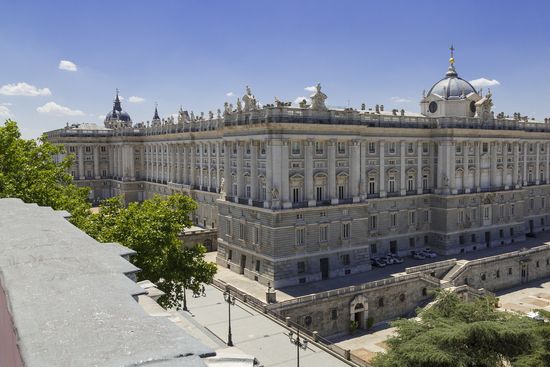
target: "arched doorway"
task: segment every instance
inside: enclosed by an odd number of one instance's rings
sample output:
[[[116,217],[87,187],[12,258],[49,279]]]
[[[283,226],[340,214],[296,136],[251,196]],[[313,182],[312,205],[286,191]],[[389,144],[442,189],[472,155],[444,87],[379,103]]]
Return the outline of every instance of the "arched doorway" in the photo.
[[[358,323],[358,328],[366,329],[367,325],[368,311],[368,301],[366,297],[362,295],[357,295],[350,304],[350,321],[354,321]]]

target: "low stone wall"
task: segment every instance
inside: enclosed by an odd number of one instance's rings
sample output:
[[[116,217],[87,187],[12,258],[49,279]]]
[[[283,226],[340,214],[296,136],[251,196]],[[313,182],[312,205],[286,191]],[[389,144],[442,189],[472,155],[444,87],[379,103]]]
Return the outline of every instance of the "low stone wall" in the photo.
[[[282,302],[269,306],[270,310],[276,312],[282,317],[289,317],[295,322],[307,329],[318,332],[322,336],[327,336],[349,332],[351,320],[357,321],[359,328],[366,329],[369,325],[408,314],[412,313],[418,306],[429,301],[431,297],[430,289],[439,288],[439,280],[419,273],[415,273],[368,283],[358,286],[348,287],[297,298],[292,300]]]
[[[192,247],[197,244],[201,244],[205,246],[208,252],[215,251],[218,249],[217,242],[218,233],[217,229],[203,229],[195,231],[185,231],[184,234],[180,235],[180,239],[186,247]]]

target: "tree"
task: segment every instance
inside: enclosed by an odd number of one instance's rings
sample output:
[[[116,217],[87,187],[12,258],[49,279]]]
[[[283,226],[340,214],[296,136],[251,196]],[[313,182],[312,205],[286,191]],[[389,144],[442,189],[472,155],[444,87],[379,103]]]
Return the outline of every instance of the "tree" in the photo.
[[[211,282],[216,270],[216,265],[205,261],[204,256],[206,250],[202,245],[191,248],[183,248],[179,235],[185,227],[191,226],[190,213],[196,209],[197,205],[190,197],[180,194],[174,194],[167,197],[156,196],[140,203],[131,203],[125,208],[120,197],[105,200],[101,203],[99,212],[88,217],[81,229],[100,242],[116,242],[133,249],[138,253],[132,259],[134,264],[142,270],[138,275],[139,280],[148,279],[154,283],[166,294],[158,300],[163,307],[174,307],[180,310],[182,301],[185,301],[185,290],[190,289],[195,296],[203,292],[203,284]]]
[[[64,148],[48,142],[45,136],[35,139],[26,140],[22,138],[16,122],[8,119],[0,129],[0,198],[19,198],[27,203],[36,203],[41,206],[49,206],[57,210],[68,210],[72,215],[71,221],[78,226],[81,220],[89,213],[90,205],[87,200],[89,189],[74,186],[72,176],[67,172],[74,156],[68,155],[60,162],[56,162],[55,157],[59,154],[65,153]]]
[[[496,299],[492,297],[481,298],[471,302],[462,301],[456,294],[447,291],[443,291],[438,294],[435,304],[420,311],[417,319],[399,320],[391,324],[397,328],[396,335],[387,339],[388,351],[377,355],[373,361],[374,367],[413,366],[464,366],[500,367],[508,365],[517,366],[549,366],[549,343],[545,336],[549,334],[548,324],[536,322],[526,317],[496,310]]]

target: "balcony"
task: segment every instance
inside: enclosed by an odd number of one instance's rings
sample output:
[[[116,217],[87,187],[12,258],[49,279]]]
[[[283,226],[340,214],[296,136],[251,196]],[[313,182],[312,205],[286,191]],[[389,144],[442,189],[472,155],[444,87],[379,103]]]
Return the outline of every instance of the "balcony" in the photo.
[[[369,193],[371,194],[367,194],[367,199],[369,199],[380,198],[380,194],[378,193]]]
[[[308,202],[306,201],[303,201],[299,202],[293,202],[292,204],[292,208],[304,208],[308,207]]]

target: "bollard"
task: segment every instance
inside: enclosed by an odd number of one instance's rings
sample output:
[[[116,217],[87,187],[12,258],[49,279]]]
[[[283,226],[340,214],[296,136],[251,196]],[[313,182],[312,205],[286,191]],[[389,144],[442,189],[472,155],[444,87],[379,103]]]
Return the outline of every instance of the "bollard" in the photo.
[[[287,326],[291,326],[290,325],[291,318],[289,317],[285,317],[285,321]]]
[[[318,335],[318,332],[317,331],[313,331],[313,341],[318,342],[318,337],[319,339]]]

